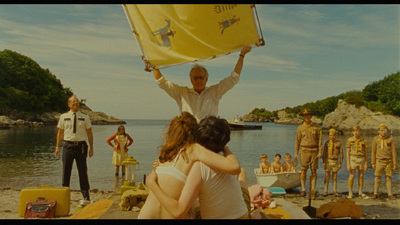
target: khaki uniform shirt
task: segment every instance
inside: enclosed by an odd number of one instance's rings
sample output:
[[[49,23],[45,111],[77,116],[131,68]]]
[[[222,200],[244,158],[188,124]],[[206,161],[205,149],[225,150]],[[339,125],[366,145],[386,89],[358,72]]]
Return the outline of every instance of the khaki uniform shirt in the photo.
[[[366,151],[367,151],[367,143],[364,138],[357,139],[353,136],[348,139],[346,145],[346,150],[350,152],[348,153],[351,155],[360,156],[364,156]]]
[[[340,141],[338,140],[333,141],[333,146],[331,150],[330,140],[329,140],[325,142],[324,146],[322,160],[323,158],[323,163],[327,163],[327,160],[338,160],[339,158],[340,155],[342,160],[343,157],[342,156],[342,145]]]
[[[397,154],[395,148],[394,141],[393,137],[388,138],[384,139],[379,135],[378,135],[374,137],[372,145],[371,156],[371,164],[376,164],[376,160],[390,160],[394,162],[396,165],[397,158]]]
[[[318,150],[319,151],[318,153],[322,154],[322,141],[321,132],[318,125],[313,123],[309,126],[305,125],[305,123],[303,123],[297,128],[295,146],[295,152],[297,152],[299,148],[299,147],[306,148],[314,148]]]

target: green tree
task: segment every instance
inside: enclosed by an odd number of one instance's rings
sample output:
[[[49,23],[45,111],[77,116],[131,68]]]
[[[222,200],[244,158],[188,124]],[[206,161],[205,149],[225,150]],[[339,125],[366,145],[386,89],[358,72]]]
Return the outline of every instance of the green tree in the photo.
[[[70,88],[64,88],[59,79],[47,69],[43,69],[34,61],[30,58],[22,55],[10,50],[6,49],[0,52],[0,113],[4,114],[8,110],[17,110],[25,112],[40,113],[54,111],[62,112],[68,110],[66,103],[69,96],[73,94]]]

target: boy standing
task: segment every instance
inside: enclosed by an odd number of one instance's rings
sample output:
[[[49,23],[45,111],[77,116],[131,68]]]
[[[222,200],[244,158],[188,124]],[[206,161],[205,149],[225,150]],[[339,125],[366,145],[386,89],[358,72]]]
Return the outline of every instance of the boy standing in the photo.
[[[393,137],[387,137],[388,127],[384,124],[380,124],[378,130],[379,135],[375,136],[373,140],[371,154],[371,161],[372,167],[375,171],[374,193],[372,197],[374,199],[376,199],[382,175],[385,174],[386,179],[386,183],[388,195],[388,199],[392,200],[396,199],[392,194],[392,187],[391,176],[393,175],[393,171],[397,166],[397,156],[395,148]]]
[[[358,126],[354,126],[352,130],[353,136],[348,139],[346,145],[346,151],[347,169],[350,173],[348,180],[348,187],[349,193],[347,198],[353,198],[352,189],[353,185],[355,176],[356,169],[358,169],[358,174],[359,196],[366,199],[366,195],[362,193],[363,187],[363,174],[367,169],[367,144],[365,140],[361,136],[361,128]]]
[[[326,141],[324,145],[323,156],[322,155],[323,163],[323,167],[325,171],[325,179],[324,183],[325,183],[324,193],[323,195],[324,197],[328,195],[328,186],[330,178],[330,172],[332,171],[333,194],[333,195],[337,196],[341,196],[337,193],[337,173],[341,168],[342,163],[343,161],[343,157],[342,146],[340,141],[336,139],[336,130],[334,129],[330,129],[329,134],[329,141]]]
[[[262,162],[260,164],[260,174],[269,174],[270,172],[270,166],[271,164],[267,162],[268,158],[269,157],[265,154],[262,154],[260,157],[260,158]]]

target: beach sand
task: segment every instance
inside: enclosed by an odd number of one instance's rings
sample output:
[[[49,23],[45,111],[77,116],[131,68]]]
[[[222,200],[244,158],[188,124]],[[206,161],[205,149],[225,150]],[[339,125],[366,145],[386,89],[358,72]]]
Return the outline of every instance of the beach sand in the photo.
[[[396,200],[388,200],[386,192],[384,193],[379,193],[380,197],[377,199],[364,199],[357,197],[353,197],[353,201],[358,205],[362,205],[362,214],[364,219],[400,219],[400,194],[395,193]],[[6,188],[4,189],[0,189],[0,219],[23,219],[23,217],[19,217],[19,204],[20,190]],[[120,211],[117,207],[119,203],[119,194],[112,191],[107,192],[96,190],[91,190],[91,199],[95,201],[103,199],[111,199],[115,201],[105,214],[98,219],[133,219],[137,218],[137,212],[127,211]],[[297,193],[287,193],[283,198],[284,200],[297,205],[301,209],[307,206],[309,202],[308,197],[299,197]],[[343,192],[341,197],[335,197],[332,195],[328,195],[327,197],[317,196],[316,199],[311,201],[311,206],[317,208],[326,203],[330,202],[334,202],[347,196]],[[57,219],[65,219],[72,215],[76,206],[82,198],[80,191],[75,190],[71,190],[71,197],[70,214],[66,217],[57,217]],[[370,196],[373,193],[365,193]]]

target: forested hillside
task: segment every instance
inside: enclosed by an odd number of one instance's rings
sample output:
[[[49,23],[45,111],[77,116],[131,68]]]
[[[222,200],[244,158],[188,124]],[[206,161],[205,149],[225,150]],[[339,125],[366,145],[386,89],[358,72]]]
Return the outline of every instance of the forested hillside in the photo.
[[[4,49],[6,50],[0,51],[0,115],[6,115],[11,111],[16,110],[21,112],[36,113],[50,112],[54,111],[59,112],[67,111],[68,107],[66,103],[72,92],[70,88],[64,88],[59,79],[47,69],[41,68],[35,61],[30,58],[10,50]]]
[[[396,116],[400,116],[400,71],[385,77],[381,80],[370,83],[362,90],[352,90],[342,94],[314,102],[308,103],[294,107],[288,107],[284,109],[287,113],[295,114],[297,115],[306,107],[310,108],[314,115],[322,119],[329,113],[335,110],[339,99],[344,99],[347,103],[356,105],[357,107],[364,106],[373,111],[377,111]],[[279,110],[270,112],[264,108],[256,108],[250,113],[260,116],[266,117],[267,119],[276,117]]]

